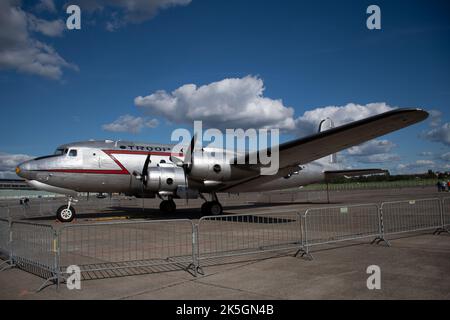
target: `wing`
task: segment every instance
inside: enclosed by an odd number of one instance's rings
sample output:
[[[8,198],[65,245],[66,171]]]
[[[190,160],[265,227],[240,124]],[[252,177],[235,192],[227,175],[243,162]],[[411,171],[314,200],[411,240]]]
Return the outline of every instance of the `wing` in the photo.
[[[428,113],[420,109],[396,109],[374,116],[370,117],[318,133],[313,135],[298,139],[279,145],[279,170],[277,174],[264,176],[261,175],[240,181],[231,185],[224,187],[223,191],[229,190],[238,185],[247,186],[244,184],[253,183],[267,182],[298,170],[298,166],[322,158],[326,156],[381,136],[409,126],[424,120],[428,117]],[[244,156],[247,163],[251,155],[247,154]],[[235,159],[236,163],[242,163],[242,159]],[[242,166],[249,166],[249,164],[242,164]]]

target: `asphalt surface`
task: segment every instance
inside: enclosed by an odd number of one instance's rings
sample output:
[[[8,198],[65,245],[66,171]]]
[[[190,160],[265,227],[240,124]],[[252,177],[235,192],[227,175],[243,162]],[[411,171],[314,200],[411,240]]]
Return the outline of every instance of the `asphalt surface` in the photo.
[[[389,237],[391,246],[370,244],[371,238],[314,247],[312,251],[313,261],[294,256],[296,250],[239,257],[222,258],[205,262],[203,269],[205,274],[196,276],[176,266],[151,266],[142,269],[122,270],[113,274],[95,273],[83,275],[81,290],[69,290],[63,283],[57,291],[55,286],[50,286],[38,293],[34,291],[43,283],[42,278],[16,268],[0,272],[0,299],[191,299],[195,300],[216,299],[450,299],[450,234],[433,235],[431,231],[402,234]],[[330,204],[319,196],[308,201],[287,196],[257,198],[253,195],[240,199],[230,199],[224,202],[225,212],[230,214],[245,213],[279,213],[297,211],[318,207],[362,203],[378,203],[385,201],[431,198],[450,195],[438,193],[432,188],[394,190],[370,190],[333,193]],[[163,218],[156,208],[157,203],[146,202],[147,209],[143,211],[131,200],[130,205],[124,208],[109,209],[82,214],[76,224],[93,223],[102,219],[121,219],[124,215],[136,222]],[[195,222],[201,216],[197,206],[200,202],[192,201],[188,204],[180,204],[176,218],[190,218]],[[372,265],[380,266],[381,275],[381,289],[369,290],[367,286],[367,268]],[[39,216],[30,219],[60,227],[53,217]],[[154,238],[148,241],[158,241]]]

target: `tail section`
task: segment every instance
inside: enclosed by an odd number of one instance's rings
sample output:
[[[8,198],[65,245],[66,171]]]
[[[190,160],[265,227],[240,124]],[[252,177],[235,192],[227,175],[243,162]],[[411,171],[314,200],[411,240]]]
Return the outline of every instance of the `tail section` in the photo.
[[[330,118],[326,118],[320,121],[318,132],[320,132],[318,133],[334,128],[334,123]],[[334,164],[337,163],[337,155],[336,153],[329,155],[329,162],[330,164]]]

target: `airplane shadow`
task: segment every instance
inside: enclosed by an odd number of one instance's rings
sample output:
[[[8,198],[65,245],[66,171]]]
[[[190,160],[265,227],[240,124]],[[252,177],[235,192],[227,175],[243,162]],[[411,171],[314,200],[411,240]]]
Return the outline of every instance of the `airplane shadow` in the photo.
[[[171,214],[163,213],[157,208],[148,208],[130,207],[123,206],[121,207],[108,207],[101,212],[77,213],[77,219],[107,219],[111,218],[142,219],[156,220],[161,219],[199,219],[205,215],[201,213],[200,208],[178,208],[175,213]],[[279,207],[297,205],[315,205],[320,204],[327,205],[340,204],[337,202],[321,202],[286,202],[264,203],[254,203],[231,205],[224,205],[224,210],[223,214],[237,214],[230,211],[234,210],[249,209],[255,208],[255,209],[275,207]],[[41,216],[37,217],[30,217],[26,220],[43,221],[54,220],[55,216]],[[290,211],[287,207],[285,211]]]

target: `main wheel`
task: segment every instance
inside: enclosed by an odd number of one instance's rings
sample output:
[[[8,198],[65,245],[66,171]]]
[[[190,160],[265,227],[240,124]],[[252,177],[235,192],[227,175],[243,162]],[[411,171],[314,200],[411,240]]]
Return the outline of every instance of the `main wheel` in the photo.
[[[221,215],[223,213],[223,209],[221,205],[218,201],[213,201],[209,203],[208,208],[209,214],[214,215]]]
[[[210,202],[204,202],[201,207],[201,212],[204,216],[205,215],[209,214],[209,206]]]
[[[72,222],[76,215],[75,209],[72,206],[68,207],[67,205],[62,205],[64,206],[59,207],[57,211],[56,218],[61,222]]]
[[[174,201],[172,200],[163,200],[160,204],[160,210],[164,213],[174,213],[176,210],[176,205]]]

